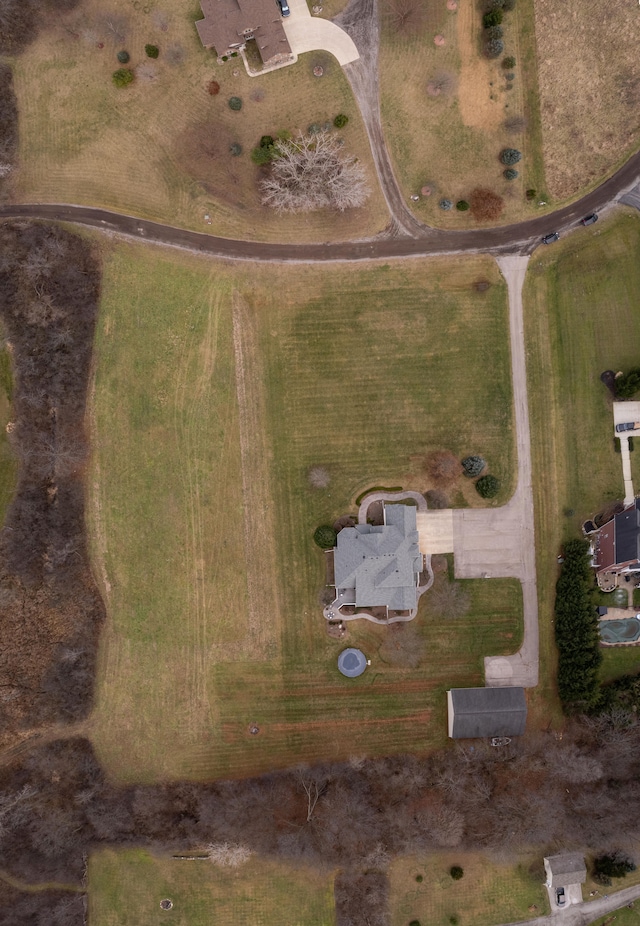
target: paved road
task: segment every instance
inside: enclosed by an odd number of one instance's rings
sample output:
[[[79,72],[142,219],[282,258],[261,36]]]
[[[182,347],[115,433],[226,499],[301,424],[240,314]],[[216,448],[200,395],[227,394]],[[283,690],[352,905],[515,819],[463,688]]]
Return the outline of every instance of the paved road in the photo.
[[[522,299],[522,289],[529,258],[525,256],[498,257],[498,263],[509,287],[509,319],[511,350],[512,381],[517,453],[517,487],[507,505],[493,509],[456,509],[453,513],[453,536],[455,575],[461,578],[478,578],[515,577],[521,581],[523,592],[524,637],[522,646],[518,652],[509,656],[487,656],[484,661],[486,685],[494,687],[511,686],[534,687],[538,684],[538,666],[539,646],[531,453],[526,371],[526,359]]]
[[[62,204],[14,204],[0,206],[0,217],[20,217],[71,222],[227,259],[274,262],[305,262],[350,261],[490,251],[495,254],[529,254],[538,245],[541,235],[550,230],[564,230],[576,225],[581,217],[591,211],[601,212],[640,184],[640,152],[634,156],[615,174],[594,191],[576,202],[552,214],[514,225],[458,232],[432,229],[427,237],[398,237],[384,233],[374,238],[366,240],[320,244],[284,244],[237,240],[212,236],[89,206]]]
[[[633,902],[640,899],[640,884],[613,893],[607,897],[600,897],[596,900],[573,905],[564,910],[558,910],[549,915],[511,924],[503,924],[503,926],[584,926]]]

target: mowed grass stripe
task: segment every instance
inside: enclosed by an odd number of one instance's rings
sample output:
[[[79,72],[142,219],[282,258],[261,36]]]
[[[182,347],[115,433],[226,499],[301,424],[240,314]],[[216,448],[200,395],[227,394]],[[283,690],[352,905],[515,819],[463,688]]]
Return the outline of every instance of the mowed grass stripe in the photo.
[[[361,621],[349,626],[349,641],[364,648],[373,665],[361,680],[343,680],[335,667],[342,643],[328,637],[317,594],[325,580],[323,554],[311,543],[314,526],[349,510],[364,480],[425,490],[424,454],[444,446],[457,453],[482,452],[503,481],[503,501],[513,482],[512,420],[505,290],[494,264],[487,259],[348,268],[226,267],[163,252],[116,246],[107,255],[95,395],[96,466],[92,524],[99,570],[102,562],[111,620],[104,639],[94,737],[102,757],[115,776],[128,781],[158,777],[231,777],[308,760],[432,748],[446,741],[444,690],[451,685],[482,684],[484,655],[513,652],[520,645],[522,600],[517,581],[467,582],[473,603],[466,617],[443,623],[423,599],[417,623],[425,656],[419,669],[395,669],[378,654],[387,630]],[[332,480],[326,491],[311,489],[307,468],[326,464]],[[251,608],[246,586],[252,571],[258,579]],[[481,275],[493,285],[479,294],[472,283]],[[239,313],[233,342],[233,305]]]

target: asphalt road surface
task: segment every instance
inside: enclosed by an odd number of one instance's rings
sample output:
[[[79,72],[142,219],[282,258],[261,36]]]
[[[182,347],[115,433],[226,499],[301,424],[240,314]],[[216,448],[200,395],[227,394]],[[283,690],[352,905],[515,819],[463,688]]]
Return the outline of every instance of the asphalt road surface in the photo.
[[[229,239],[192,231],[89,206],[61,204],[13,204],[0,207],[0,218],[18,217],[70,222],[172,246],[184,248],[221,258],[239,260],[312,263],[330,261],[350,261],[472,252],[491,252],[495,254],[530,254],[540,242],[541,236],[551,231],[562,232],[576,226],[581,218],[591,212],[599,212],[615,203],[624,193],[627,200],[633,188],[640,180],[640,152],[631,158],[622,168],[593,191],[577,201],[553,213],[513,225],[457,232],[428,228],[425,234],[414,237],[394,231],[393,236],[382,234],[372,239],[348,242],[328,242],[324,244],[281,244]]]

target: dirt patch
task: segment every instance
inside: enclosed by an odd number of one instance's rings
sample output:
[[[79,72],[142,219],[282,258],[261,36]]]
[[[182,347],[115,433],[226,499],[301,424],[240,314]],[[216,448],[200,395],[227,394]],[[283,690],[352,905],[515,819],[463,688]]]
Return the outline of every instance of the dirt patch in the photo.
[[[491,99],[491,84],[495,81],[494,69],[489,61],[479,54],[480,34],[482,27],[480,14],[475,4],[464,2],[457,16],[457,38],[462,64],[460,72],[458,95],[459,107],[463,122],[467,126],[487,131],[497,130],[503,117],[503,110],[497,99]]]
[[[539,62],[539,79],[545,165],[549,192],[559,200],[569,198],[614,168],[624,154],[637,147],[640,140],[640,20],[637,3],[609,3],[605,0],[570,0],[559,5],[552,0],[540,0],[535,5],[535,23]]]
[[[219,202],[242,209],[247,207],[242,180],[240,160],[230,155],[230,148],[235,139],[227,128],[215,122],[203,122],[191,127],[176,145],[176,157],[180,157],[186,169],[206,193]]]

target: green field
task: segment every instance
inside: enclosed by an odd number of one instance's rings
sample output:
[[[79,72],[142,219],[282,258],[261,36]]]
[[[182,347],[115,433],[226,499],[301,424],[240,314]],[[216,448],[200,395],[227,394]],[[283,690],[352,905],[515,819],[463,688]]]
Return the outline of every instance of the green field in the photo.
[[[499,865],[482,856],[460,852],[456,853],[402,858],[393,862],[390,869],[392,926],[405,926],[414,919],[427,926],[450,926],[454,916],[459,926],[489,926],[493,924],[524,920],[546,914],[549,906],[546,892],[540,880],[531,874],[523,861],[515,865]],[[453,864],[462,867],[465,874],[461,880],[455,882],[448,873]]]
[[[155,857],[141,850],[115,851],[105,850],[91,855],[89,866],[89,918],[92,926],[153,926],[169,922],[181,926],[214,922],[219,926],[250,923],[256,926],[271,926],[276,923],[299,924],[303,926],[331,926],[335,921],[331,873],[320,875],[313,870],[285,867],[264,859],[252,859],[237,870],[215,867],[208,861],[187,861]],[[160,903],[165,898],[174,902],[171,911],[161,910]]]
[[[540,248],[531,260],[524,292],[528,354],[529,395],[532,430],[533,467],[536,502],[537,563],[541,621],[542,680],[550,678],[555,658],[550,621],[557,570],[556,557],[563,539],[579,534],[581,523],[613,499],[623,498],[621,458],[614,450],[611,397],[599,378],[601,371],[626,369],[640,364],[640,314],[637,309],[640,298],[640,217],[626,210],[588,230],[581,230],[554,245],[555,250]],[[640,666],[640,649],[604,649],[603,678],[608,679]],[[640,490],[640,453],[631,454],[635,489]]]
[[[90,526],[95,567],[111,616],[103,635],[93,737],[108,768],[121,779],[234,776],[316,759],[430,749],[445,742],[445,688],[482,682],[483,656],[515,651],[521,642],[521,591],[517,581],[468,582],[473,606],[465,617],[445,623],[431,612],[427,592],[415,622],[425,654],[419,669],[394,668],[377,656],[386,630],[361,620],[350,624],[347,643],[364,646],[372,668],[354,683],[337,674],[336,657],[345,643],[328,637],[318,598],[325,581],[323,554],[311,542],[315,526],[354,509],[353,500],[367,485],[398,485],[423,491],[429,486],[423,456],[432,449],[482,453],[503,482],[502,501],[510,495],[514,477],[505,289],[492,262],[486,259],[340,268],[234,268],[143,247],[116,245],[105,251],[102,311],[97,336],[92,440],[95,451],[90,481]],[[450,490],[456,504],[482,503],[467,479]],[[327,468],[331,484],[321,491],[310,486],[307,470],[316,464]],[[486,293],[477,293],[472,284],[481,275],[494,283]],[[252,722],[260,726],[260,736],[247,733]]]

